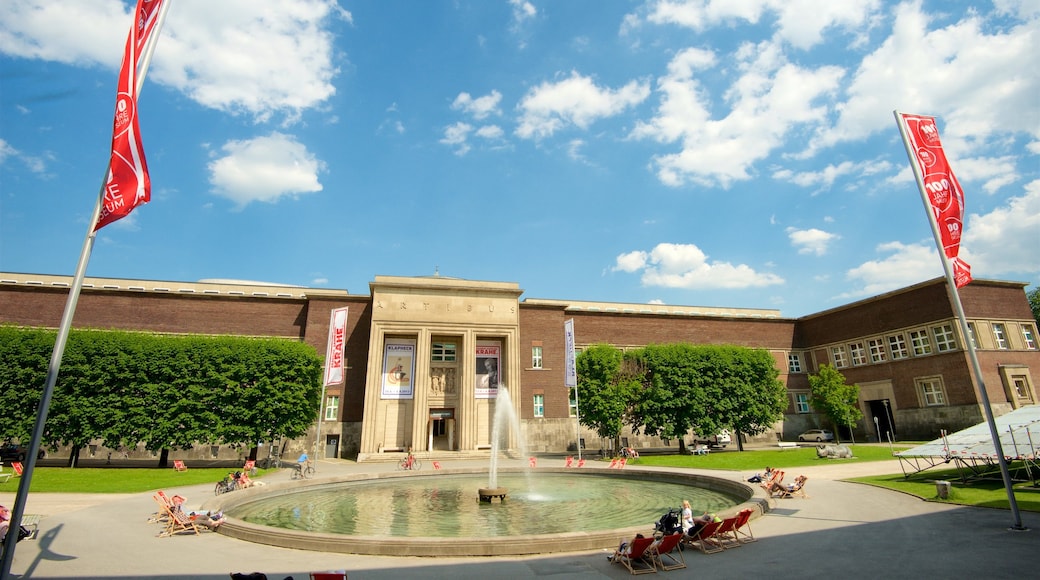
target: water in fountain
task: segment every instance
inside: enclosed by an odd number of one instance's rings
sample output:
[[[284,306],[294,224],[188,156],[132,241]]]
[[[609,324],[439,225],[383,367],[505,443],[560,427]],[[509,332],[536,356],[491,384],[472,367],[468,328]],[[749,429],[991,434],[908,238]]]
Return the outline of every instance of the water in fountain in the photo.
[[[521,457],[527,457],[526,445],[520,432],[519,418],[513,405],[508,389],[503,385],[499,385],[498,391],[495,401],[495,409],[492,426],[491,454],[489,464],[489,478],[488,489],[497,489],[498,458],[502,439],[511,432],[515,435],[520,447]]]

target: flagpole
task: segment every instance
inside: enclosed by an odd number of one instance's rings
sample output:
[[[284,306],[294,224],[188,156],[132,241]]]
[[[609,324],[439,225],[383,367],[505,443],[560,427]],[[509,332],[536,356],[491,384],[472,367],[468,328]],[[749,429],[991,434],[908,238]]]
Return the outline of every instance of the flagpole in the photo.
[[[8,532],[3,542],[3,553],[0,559],[0,580],[10,579],[10,571],[26,501],[43,435],[44,430],[65,347],[67,342],[86,271],[96,236],[96,226],[101,214],[110,165],[106,165],[98,197],[94,207],[72,285],[70,289],[50,361],[45,385],[37,411],[37,417],[27,452],[26,461],[12,508]],[[154,29],[145,46],[136,85],[137,95],[141,90],[156,42],[169,6],[168,1],[161,4]]]
[[[1010,529],[1018,531],[1028,530],[1022,523],[1006,459],[1003,451],[985,383],[970,330],[967,323],[951,263],[945,251],[939,227],[930,203],[924,181],[924,177],[916,160],[916,154],[910,142],[905,123],[899,111],[895,109],[894,113],[910,163],[938,250],[942,262],[948,289],[957,317],[961,335],[964,338],[990,432],[1014,521]]]

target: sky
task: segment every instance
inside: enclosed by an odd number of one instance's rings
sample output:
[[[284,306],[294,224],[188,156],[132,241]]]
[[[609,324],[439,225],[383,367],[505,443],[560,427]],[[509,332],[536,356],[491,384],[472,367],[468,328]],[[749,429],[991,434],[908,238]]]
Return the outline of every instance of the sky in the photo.
[[[172,0],[140,96],[138,113],[152,186],[151,202],[97,232],[87,276],[187,282],[209,279],[249,280],[368,293],[374,276],[434,276],[518,283],[526,298],[775,309],[787,318],[808,315],[944,275],[893,111],[935,116],[947,157],[966,194],[961,255],[977,278],[1040,284],[1040,6],[1036,0],[709,0],[278,0]],[[0,0],[0,272],[74,275],[110,155],[117,75],[134,5],[122,0]]]

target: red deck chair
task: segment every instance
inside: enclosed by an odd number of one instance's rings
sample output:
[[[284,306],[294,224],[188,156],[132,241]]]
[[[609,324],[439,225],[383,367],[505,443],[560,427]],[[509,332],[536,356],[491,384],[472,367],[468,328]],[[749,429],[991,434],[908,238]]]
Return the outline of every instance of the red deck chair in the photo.
[[[537,465],[537,458],[535,457],[530,457],[529,460],[529,466],[534,469]]]
[[[569,468],[574,466],[573,465],[574,459],[572,456],[567,456],[565,462],[565,467]]]
[[[621,564],[633,574],[656,573],[656,568],[651,559],[650,550],[655,541],[653,537],[646,537],[644,538],[635,538],[626,546],[624,550],[617,550],[611,558],[612,562]]]
[[[753,509],[744,509],[739,512],[737,521],[734,527],[734,532],[741,543],[748,543],[756,541],[750,526],[750,519],[753,514]]]
[[[186,466],[182,460],[174,460],[174,469],[178,471],[186,471],[187,467]]]
[[[687,542],[698,548],[704,553],[708,554],[722,551],[724,548],[714,538],[715,534],[723,522],[711,522],[706,524],[694,533],[686,538]]]
[[[15,474],[15,477],[21,477],[23,473],[23,465],[19,462],[12,462],[11,465]]]
[[[578,460],[577,465],[578,468],[584,467],[585,463],[586,460],[583,458]]]
[[[726,518],[719,525],[712,538],[718,545],[725,549],[739,547],[742,545],[736,532],[736,525],[739,515]]]
[[[680,543],[683,539],[683,534],[678,532],[664,537],[651,549],[651,559],[653,564],[658,568],[665,571],[678,569],[687,567],[681,549],[678,549]]]

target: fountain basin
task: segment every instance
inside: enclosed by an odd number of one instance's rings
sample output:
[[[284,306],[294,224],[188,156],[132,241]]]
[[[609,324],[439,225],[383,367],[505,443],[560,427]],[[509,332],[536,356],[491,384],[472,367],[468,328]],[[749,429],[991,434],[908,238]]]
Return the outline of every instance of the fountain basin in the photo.
[[[661,511],[639,524],[585,531],[573,531],[495,536],[466,534],[461,537],[394,536],[370,533],[350,534],[282,528],[248,522],[236,517],[236,508],[255,502],[343,484],[376,485],[389,490],[406,483],[395,479],[406,478],[436,482],[438,478],[459,475],[483,476],[487,471],[480,469],[446,469],[431,475],[418,476],[405,472],[358,474],[314,481],[280,483],[223,495],[207,503],[206,509],[222,509],[229,518],[218,530],[223,534],[248,541],[291,548],[330,552],[395,556],[477,556],[539,554],[594,550],[616,546],[620,539],[651,531],[655,520],[669,507],[677,507],[682,497],[661,497]],[[755,491],[743,483],[695,474],[629,469],[623,471],[594,468],[590,469],[538,468],[533,477],[555,473],[582,478],[608,478],[613,481],[638,481],[665,482],[712,490],[732,498],[733,507],[723,513],[745,507],[754,507],[757,515],[764,508],[756,502],[751,502]],[[483,504],[485,509],[498,513],[504,506]],[[507,469],[502,474],[517,474],[531,470]],[[611,503],[603,502],[602,510],[612,510]],[[473,492],[470,486],[468,501],[474,504]],[[506,505],[511,508],[519,503],[511,499]],[[348,497],[351,491],[347,487],[341,494]],[[569,530],[571,525],[566,522],[563,529]]]

